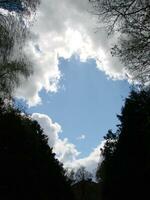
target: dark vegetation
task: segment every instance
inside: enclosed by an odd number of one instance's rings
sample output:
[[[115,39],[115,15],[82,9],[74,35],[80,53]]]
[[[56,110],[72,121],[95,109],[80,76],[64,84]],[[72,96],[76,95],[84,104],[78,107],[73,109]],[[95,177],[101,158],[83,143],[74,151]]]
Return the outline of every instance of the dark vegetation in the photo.
[[[104,159],[97,169],[97,179],[102,185],[102,199],[108,200],[110,199],[114,200],[121,199],[145,199],[150,197],[148,190],[150,187],[150,115],[150,91],[149,91],[150,71],[150,0],[113,0],[115,1],[108,0],[90,0],[93,7],[93,13],[97,15],[100,23],[102,22],[108,31],[108,36],[118,33],[119,36],[111,50],[112,56],[117,56],[126,68],[126,72],[131,76],[133,80],[138,80],[142,87],[139,91],[133,90],[125,101],[125,105],[122,109],[121,115],[117,115],[120,122],[117,130],[114,134],[110,129],[104,138],[106,142],[104,147],[101,151]]]
[[[47,136],[43,134],[43,131],[37,122],[32,120],[29,116],[16,109],[11,106],[8,106],[1,101],[0,102],[0,199],[13,199],[17,200],[24,199],[37,199],[42,200],[53,199],[60,200],[69,199],[67,200],[73,199],[71,191],[70,186],[61,163],[55,158],[55,154],[51,151],[53,150],[48,146],[48,140]]]
[[[118,57],[122,63],[123,63],[127,70],[127,74],[129,73],[134,79],[139,80],[144,82],[149,82],[150,70],[149,65],[150,67],[150,51],[149,53],[150,45],[150,0],[89,0],[93,7],[93,13],[97,15],[99,19],[99,22],[103,24],[107,28],[109,36],[118,33],[120,35],[116,43],[112,48],[112,55]]]
[[[74,195],[75,200],[97,200],[101,199],[101,194],[100,183],[95,183],[97,182],[93,181],[93,174],[92,174],[85,169],[85,167],[81,167],[76,171],[74,171],[72,170],[67,173],[67,176],[70,182],[72,187],[72,191]]]
[[[97,173],[97,177],[102,186],[103,195],[103,199],[110,199],[114,200],[125,199],[144,199],[149,198],[150,178],[150,91],[144,91],[138,92],[132,91],[129,97],[125,100],[125,105],[122,109],[121,115],[117,115],[120,121],[116,133],[112,133],[112,131],[109,131],[105,138],[106,142],[102,153],[104,157],[104,161],[102,163],[98,168]]]
[[[0,9],[2,9],[6,11],[5,13],[1,11],[0,14],[0,81],[0,92],[1,98],[10,98],[12,95],[14,88],[20,84],[20,75],[24,76],[26,79],[32,72],[32,64],[28,58],[26,56],[22,50],[23,47],[27,38],[28,38],[29,34],[30,20],[28,20],[30,16],[30,14],[34,14],[39,3],[39,0],[0,0]]]
[[[94,182],[91,174],[82,167],[75,172],[74,171],[66,172],[61,163],[56,159],[52,149],[48,145],[48,139],[38,123],[32,119],[29,115],[14,106],[14,101],[12,97],[13,89],[20,84],[19,77],[21,75],[28,77],[32,71],[32,64],[25,56],[22,51],[22,46],[28,36],[29,31],[27,27],[23,25],[24,15],[28,15],[35,12],[39,2],[38,0],[0,0],[0,8],[7,10],[9,14],[0,13],[0,199],[5,200],[9,199],[22,200],[32,199],[47,200],[53,199],[56,200],[96,200],[100,199],[105,200],[149,199],[150,178],[150,89],[132,90],[130,94],[126,99],[120,115],[117,116],[120,122],[115,133],[109,130],[104,138],[106,142],[101,151],[103,158],[103,162],[98,166],[96,174],[97,182]],[[149,0],[130,0],[126,1],[122,0],[108,1],[110,0],[91,0],[94,10],[101,20],[103,19],[107,26],[110,35],[117,31],[121,33],[118,42],[112,49],[112,54],[119,57],[134,78],[140,80],[145,83],[149,81],[149,64],[150,16],[150,4]],[[11,12],[15,12],[20,18],[15,17]],[[19,53],[16,57],[14,53],[15,49]]]
[[[72,190],[76,200],[100,200],[101,198],[101,192],[100,185],[98,183],[90,181],[84,180],[79,182],[78,182],[72,186]]]

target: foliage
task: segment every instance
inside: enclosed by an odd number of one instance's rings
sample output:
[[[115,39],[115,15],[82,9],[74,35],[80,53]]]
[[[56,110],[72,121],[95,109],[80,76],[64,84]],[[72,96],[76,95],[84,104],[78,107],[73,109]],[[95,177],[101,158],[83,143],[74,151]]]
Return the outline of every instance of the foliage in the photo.
[[[118,132],[114,133],[113,134],[112,130],[109,130],[107,134],[106,135],[105,137],[104,135],[105,143],[104,147],[100,149],[101,153],[101,156],[103,156],[103,162],[99,164],[96,172],[96,177],[98,182],[99,182],[104,179],[106,178],[106,174],[107,168],[111,163],[114,157],[117,144],[118,140],[119,134]]]
[[[6,62],[6,60],[10,60],[13,54],[14,49],[16,52],[17,56],[22,56],[20,55],[21,51],[20,50],[23,46],[23,45],[28,33],[28,28],[30,23],[29,21],[30,15],[35,13],[38,3],[39,5],[39,0],[31,0],[33,1],[27,0],[6,0],[8,1],[2,0],[0,3],[0,8],[4,9],[0,11],[0,61],[2,62]]]
[[[149,54],[150,44],[150,0],[113,0],[115,1],[107,0],[90,0],[94,8],[94,12],[99,18],[106,26],[110,35],[117,31],[120,36],[116,44],[112,49],[112,55],[118,56],[121,61],[133,77],[134,78],[145,82],[149,81],[150,71],[149,67],[150,65],[150,58]]]
[[[27,10],[30,11],[35,11],[37,6],[40,2],[39,0],[31,0],[33,1],[29,0],[1,0],[0,3],[0,8],[2,8],[12,12],[12,11],[19,12],[19,13]]]
[[[72,186],[73,194],[74,192],[75,198],[77,200],[100,200],[101,198],[101,193],[99,184],[95,182],[90,181],[86,180],[88,181],[85,180],[85,181],[78,182]]]
[[[0,97],[4,99],[7,98],[11,98],[12,94],[14,88],[19,85],[21,76],[24,76],[26,79],[32,72],[31,64],[28,62],[23,60],[21,61],[15,61],[4,63],[0,65]]]
[[[106,144],[103,151],[104,160],[99,167],[97,172],[98,180],[102,182],[103,188],[103,199],[109,200],[110,199],[114,200],[125,199],[140,199],[149,198],[150,176],[150,113],[150,95],[149,91],[142,91],[140,92],[132,91],[129,97],[125,100],[125,105],[122,109],[122,113],[118,117],[121,123],[118,127],[117,134],[116,132],[117,141],[113,145],[107,141],[114,139],[115,135],[109,134],[109,137],[106,138]]]
[[[90,181],[88,182],[92,181],[93,176],[92,173],[91,173],[84,168],[86,167],[81,166],[81,167],[76,170],[77,171],[73,170],[68,170],[66,173],[66,174],[68,178],[68,179],[72,185],[73,185],[79,182],[84,181]]]
[[[92,174],[85,169],[85,167],[81,166],[83,167],[81,167],[77,170],[75,174],[75,178],[76,182],[85,181],[91,181],[92,179]]]
[[[87,171],[85,167],[82,166],[76,170],[68,170],[67,172],[67,176],[70,183],[71,183],[72,189],[74,195],[76,200],[96,200],[100,198],[100,195],[101,193],[99,189],[99,184],[92,181],[93,175],[89,172]]]
[[[70,186],[65,175],[65,171],[62,166],[62,164],[55,158],[55,154],[51,151],[53,150],[48,146],[48,140],[47,136],[43,134],[43,131],[37,122],[31,119],[27,114],[23,114],[19,109],[15,109],[6,102],[0,101],[0,167],[0,199],[13,199],[17,200],[22,199],[22,200],[31,199],[45,200],[52,199],[60,200],[69,199],[73,199],[70,188]]]
[[[33,1],[27,0],[1,0],[0,3],[0,94],[1,98],[6,98],[11,97],[14,88],[20,84],[21,77],[24,76],[26,79],[32,72],[32,70],[31,63],[25,55],[23,50],[22,50],[25,45],[25,42],[29,33],[28,26],[29,28],[29,21],[30,15],[35,13],[36,9],[39,4],[39,0],[31,0]]]

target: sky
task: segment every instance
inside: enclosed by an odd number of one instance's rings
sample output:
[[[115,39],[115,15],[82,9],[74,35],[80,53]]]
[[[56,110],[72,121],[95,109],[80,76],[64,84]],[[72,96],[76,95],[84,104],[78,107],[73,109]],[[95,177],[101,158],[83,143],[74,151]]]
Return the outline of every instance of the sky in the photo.
[[[27,106],[27,112],[31,114],[41,125],[49,136],[49,144],[54,147],[56,154],[60,160],[64,163],[66,167],[71,167],[76,168],[84,165],[89,171],[93,171],[95,169],[100,158],[100,146],[103,145],[103,136],[107,133],[108,129],[116,130],[116,126],[119,122],[117,119],[116,115],[120,113],[125,98],[129,92],[129,83],[125,80],[113,80],[108,77],[96,67],[95,60],[90,59],[85,62],[81,62],[78,56],[74,55],[69,59],[59,58],[59,66],[62,76],[59,85],[58,93],[47,93],[44,89],[40,93],[42,100],[41,104],[30,107]],[[46,122],[46,118],[52,121],[47,124]],[[95,155],[90,156],[94,151]],[[88,165],[86,159],[89,159]]]
[[[96,67],[95,60],[90,60],[86,62],[80,62],[80,60],[74,56],[69,60],[60,59],[59,65],[62,73],[59,90],[56,94],[47,93],[43,90],[40,94],[42,98],[42,104],[28,109],[31,114],[36,112],[46,114],[56,121],[61,125],[62,129],[62,133],[60,134],[60,138],[68,138],[70,142],[74,143],[77,147],[77,148],[82,154],[78,157],[83,157],[87,156],[92,150],[95,147],[103,140],[103,136],[107,133],[108,129],[116,130],[116,124],[119,123],[115,114],[119,114],[125,98],[129,91],[129,84],[125,81],[115,81],[108,79],[104,73],[99,71]]]
[[[25,104],[26,104],[27,110],[31,115],[33,119],[37,120],[49,138],[49,144],[53,149],[58,159],[63,162],[65,167],[77,168],[83,165],[90,171],[94,170],[102,159],[100,153],[100,149],[104,144],[103,136],[106,134],[108,129],[116,130],[115,125],[118,123],[116,115],[120,113],[125,98],[129,92],[129,84],[132,78],[128,73],[121,62],[116,58],[111,56],[110,50],[112,46],[117,40],[119,36],[115,34],[108,38],[107,32],[102,22],[98,20],[92,12],[92,8],[88,0],[42,0],[30,30],[30,36],[25,45],[23,51],[32,63],[33,69],[33,73],[27,80],[21,76],[21,85],[15,91],[15,97]]]

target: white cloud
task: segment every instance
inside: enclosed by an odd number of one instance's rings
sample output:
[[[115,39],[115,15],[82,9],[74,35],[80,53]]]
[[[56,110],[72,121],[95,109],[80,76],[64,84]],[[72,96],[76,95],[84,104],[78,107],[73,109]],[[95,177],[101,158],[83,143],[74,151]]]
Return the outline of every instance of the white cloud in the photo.
[[[54,147],[54,152],[55,152],[58,159],[63,163],[69,162],[70,163],[74,162],[77,158],[80,153],[76,148],[77,147],[73,144],[69,142],[67,138],[66,138],[62,140],[60,139],[57,141]]]
[[[106,32],[102,29],[95,31],[98,25],[94,17],[91,13],[92,7],[91,9],[88,0],[60,0],[51,1],[47,0],[42,0],[37,15],[37,19],[32,29],[32,35],[31,39],[27,44],[24,50],[29,57],[32,61],[34,65],[34,72],[32,76],[27,81],[23,80],[22,86],[16,91],[16,95],[19,97],[27,100],[29,105],[32,106],[40,102],[41,100],[39,94],[40,90],[44,89],[48,92],[57,92],[59,84],[59,81],[61,77],[61,73],[58,66],[59,62],[59,57],[70,58],[73,54],[77,53],[82,61],[86,61],[87,59],[92,58],[96,60],[97,68],[104,71],[106,74],[115,79],[118,78],[124,78],[124,70],[122,66],[118,61],[117,58],[112,58],[110,51],[110,46],[114,39],[115,38],[108,39]]]
[[[100,145],[99,145],[94,149],[93,150],[88,156],[83,158],[74,160],[74,162],[66,162],[65,161],[64,166],[68,168],[72,168],[76,169],[82,166],[84,166],[87,170],[91,172],[95,171],[98,165],[102,160],[101,152],[100,151],[100,147],[101,149],[104,145],[105,141],[102,141]]]
[[[87,137],[83,134],[78,137],[77,136],[77,140],[83,140]]]
[[[81,166],[85,166],[87,170],[88,170],[91,172],[97,168],[97,164],[101,161],[102,157],[100,155],[100,149],[104,144],[104,142],[103,142],[94,149],[93,150],[87,157],[81,159],[80,160],[78,156],[82,153],[78,151],[75,145],[69,142],[67,138],[63,139],[60,139],[59,134],[62,130],[61,126],[57,123],[52,121],[52,119],[48,116],[44,114],[37,113],[33,113],[32,116],[33,119],[37,120],[43,129],[45,134],[48,135],[50,148],[51,147],[53,147],[53,151],[56,153],[56,157],[64,164],[64,167],[68,168],[72,168],[76,169],[80,167]]]
[[[48,136],[49,140],[48,140],[50,147],[53,147],[56,143],[57,142],[59,137],[58,134],[62,131],[61,127],[58,123],[54,122],[52,122],[52,119],[46,115],[44,114],[37,113],[33,113],[32,116],[33,119],[37,121],[38,121],[38,122],[43,129],[45,134]]]

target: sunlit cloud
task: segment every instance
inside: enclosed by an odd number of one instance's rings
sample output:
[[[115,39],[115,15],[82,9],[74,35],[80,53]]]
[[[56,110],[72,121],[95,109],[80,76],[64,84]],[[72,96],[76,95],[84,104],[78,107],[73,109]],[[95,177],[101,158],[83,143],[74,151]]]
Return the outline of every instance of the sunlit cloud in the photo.
[[[109,40],[106,31],[103,29],[97,29],[98,26],[96,17],[90,13],[91,9],[89,2],[86,0],[82,0],[82,2],[78,0],[63,0],[61,1],[57,0],[49,2],[49,0],[42,0],[41,4],[37,13],[37,18],[31,30],[31,38],[26,44],[24,51],[30,59],[33,64],[33,75],[27,80],[22,79],[22,85],[17,89],[15,94],[19,98],[26,100],[30,106],[36,105],[41,102],[41,98],[39,92],[43,89],[49,92],[57,92],[60,86],[59,82],[61,78],[61,71],[59,68],[59,58],[62,57],[65,59],[71,58],[75,54],[77,54],[82,62],[85,62],[89,59],[94,59],[96,62],[97,68],[103,71],[108,76],[114,79],[121,79],[125,78],[125,71],[123,67],[120,63],[117,58],[113,58],[110,53],[110,49],[111,45],[116,38],[112,36]]]
[[[61,140],[59,135],[62,131],[62,127],[56,122],[52,122],[54,121],[48,116],[44,114],[37,113],[33,113],[32,116],[33,119],[38,121],[38,122],[43,129],[44,133],[48,136],[48,142],[50,146],[51,148],[52,146],[54,153],[55,151],[56,156],[59,160],[59,161],[63,163],[65,168],[76,169],[77,169],[82,166],[87,167],[85,168],[91,172],[92,172],[97,168],[98,162],[99,164],[102,160],[102,157],[100,152],[100,148],[102,148],[104,144],[104,140],[102,143],[92,150],[92,151],[88,156],[83,158],[79,158],[79,155],[83,154],[77,150],[76,146],[67,139],[67,138],[62,139]],[[79,137],[83,139],[86,137],[83,135],[82,135]]]

